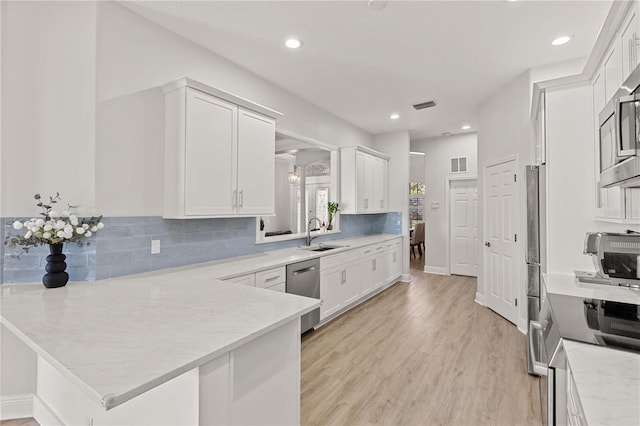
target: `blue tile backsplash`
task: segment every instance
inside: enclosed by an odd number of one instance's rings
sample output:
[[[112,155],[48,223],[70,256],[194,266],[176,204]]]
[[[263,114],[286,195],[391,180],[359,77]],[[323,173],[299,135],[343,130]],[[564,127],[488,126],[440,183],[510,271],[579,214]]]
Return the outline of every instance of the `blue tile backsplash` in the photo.
[[[70,281],[97,280],[191,264],[298,246],[302,244],[302,239],[262,244],[255,244],[255,218],[232,218],[177,220],[153,216],[149,217],[116,217],[104,218],[105,228],[89,239],[89,245],[81,247],[73,243],[65,244],[67,271],[70,275]],[[363,215],[340,215],[341,233],[319,237],[313,242],[325,242],[337,239],[379,233],[402,234],[401,212],[383,214]],[[12,251],[3,246],[0,283],[41,282],[49,247],[33,248],[18,258],[12,257]],[[161,243],[161,253],[151,255],[150,250],[152,239],[159,239]],[[0,222],[2,239],[9,228],[7,224],[15,219],[1,218]]]

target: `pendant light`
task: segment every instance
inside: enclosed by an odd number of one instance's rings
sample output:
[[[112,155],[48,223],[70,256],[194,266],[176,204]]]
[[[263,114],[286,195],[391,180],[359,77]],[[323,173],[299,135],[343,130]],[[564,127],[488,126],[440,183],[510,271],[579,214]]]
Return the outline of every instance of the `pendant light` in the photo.
[[[300,179],[300,177],[297,173],[297,166],[294,165],[293,171],[289,172],[289,176],[288,177],[289,181],[291,184],[295,184],[299,183]]]

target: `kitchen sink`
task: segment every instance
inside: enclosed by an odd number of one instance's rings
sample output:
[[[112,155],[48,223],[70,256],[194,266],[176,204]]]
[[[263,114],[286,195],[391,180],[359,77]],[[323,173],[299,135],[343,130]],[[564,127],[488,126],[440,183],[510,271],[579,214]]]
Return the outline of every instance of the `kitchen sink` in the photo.
[[[309,251],[312,251],[317,252],[321,252],[331,250],[336,248],[338,247],[330,247],[324,246],[322,247],[314,248]]]
[[[307,246],[299,247],[299,249],[304,250],[316,252],[322,252],[331,250],[336,249],[343,248],[343,246],[322,245],[315,245],[311,246]]]

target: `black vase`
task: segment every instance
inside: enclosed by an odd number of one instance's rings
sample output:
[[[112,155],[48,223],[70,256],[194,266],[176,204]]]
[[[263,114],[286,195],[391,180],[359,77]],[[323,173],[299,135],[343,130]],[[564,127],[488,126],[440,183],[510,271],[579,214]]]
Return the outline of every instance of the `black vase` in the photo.
[[[61,243],[49,245],[50,255],[46,257],[47,263],[45,269],[48,273],[43,276],[42,282],[46,288],[55,288],[65,286],[69,280],[69,276],[67,272],[65,272],[67,266],[65,261],[66,257],[62,252],[63,248],[63,244]]]

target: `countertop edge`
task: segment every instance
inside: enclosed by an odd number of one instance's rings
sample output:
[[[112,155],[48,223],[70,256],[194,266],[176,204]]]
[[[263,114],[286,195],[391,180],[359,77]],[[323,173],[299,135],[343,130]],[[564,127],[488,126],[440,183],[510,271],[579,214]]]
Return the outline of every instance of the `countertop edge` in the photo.
[[[237,348],[284,325],[321,306],[321,301],[319,301],[295,314],[290,315],[263,328],[255,332],[245,336],[209,354],[199,358],[183,366],[170,371],[159,377],[119,395],[114,396],[111,393],[108,399],[106,395],[100,398],[99,403],[107,410],[114,408],[152,389],[177,377],[189,371],[232,351]]]
[[[97,392],[58,361],[50,354],[22,332],[6,318],[2,315],[0,315],[0,324],[4,325],[8,330],[14,334],[17,338],[34,351],[36,355],[42,357],[43,359],[54,367],[69,380],[80,388],[85,393],[88,398],[101,405],[104,397]]]

